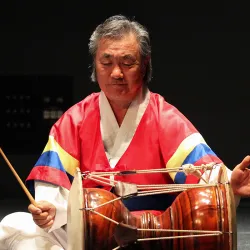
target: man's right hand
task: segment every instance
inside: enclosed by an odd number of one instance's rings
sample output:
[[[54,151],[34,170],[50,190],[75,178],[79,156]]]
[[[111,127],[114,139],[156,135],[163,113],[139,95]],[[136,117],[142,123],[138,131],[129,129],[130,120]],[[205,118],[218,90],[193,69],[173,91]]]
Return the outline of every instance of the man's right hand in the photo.
[[[52,226],[54,222],[54,220],[56,213],[56,207],[52,204],[46,201],[39,201],[38,203],[37,201],[37,206],[35,206],[32,204],[31,203],[28,207],[29,212],[32,214],[33,219],[36,224],[37,225],[42,228],[48,228]]]

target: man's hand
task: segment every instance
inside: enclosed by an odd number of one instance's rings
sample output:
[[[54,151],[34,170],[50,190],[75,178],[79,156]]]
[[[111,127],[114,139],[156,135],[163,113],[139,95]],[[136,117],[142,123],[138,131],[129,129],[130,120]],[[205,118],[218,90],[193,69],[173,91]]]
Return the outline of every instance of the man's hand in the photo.
[[[52,226],[53,224],[56,213],[56,207],[52,204],[46,201],[41,201],[37,202],[37,207],[32,204],[31,203],[28,207],[28,209],[32,215],[34,221],[39,227],[44,228],[48,228]]]
[[[250,156],[246,156],[242,161],[241,163],[240,163],[233,169],[231,177],[231,184],[234,194],[238,195],[242,197],[250,197],[250,171],[248,168],[250,165]]]

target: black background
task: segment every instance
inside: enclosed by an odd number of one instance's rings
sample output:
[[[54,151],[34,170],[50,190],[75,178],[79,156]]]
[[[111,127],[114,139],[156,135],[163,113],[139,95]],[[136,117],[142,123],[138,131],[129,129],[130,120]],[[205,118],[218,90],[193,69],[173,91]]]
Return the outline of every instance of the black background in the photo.
[[[133,17],[147,27],[151,35],[152,47],[153,79],[149,86],[152,91],[157,92],[164,96],[166,100],[180,109],[196,126],[211,147],[229,168],[233,168],[243,157],[249,153],[249,89],[249,67],[250,45],[249,18],[248,9],[240,3],[202,1],[198,2],[183,1],[163,2],[152,1],[147,3],[143,1],[64,1],[36,2],[22,1],[14,2],[0,1],[0,29],[1,33],[0,44],[1,122],[0,145],[20,176],[24,180],[43,149],[46,142],[50,124],[40,124],[41,119],[36,117],[33,132],[26,137],[32,136],[32,141],[27,141],[13,132],[6,133],[3,128],[6,120],[4,97],[9,89],[16,89],[17,84],[22,86],[22,91],[32,91],[34,98],[41,98],[57,91],[66,96],[65,109],[94,91],[98,90],[97,86],[90,82],[90,69],[91,59],[88,53],[88,40],[95,27],[106,18],[114,14],[122,14]],[[5,162],[0,158],[1,179],[0,184],[1,191],[0,197],[21,197],[23,193]],[[46,77],[47,81],[37,81]],[[26,82],[27,77],[34,80]],[[9,80],[6,84],[6,75]]]

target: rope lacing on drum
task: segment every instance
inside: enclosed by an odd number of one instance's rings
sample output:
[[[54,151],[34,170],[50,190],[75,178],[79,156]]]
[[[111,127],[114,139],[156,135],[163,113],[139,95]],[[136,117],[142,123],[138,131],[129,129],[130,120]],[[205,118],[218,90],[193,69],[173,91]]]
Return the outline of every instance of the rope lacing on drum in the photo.
[[[219,164],[213,163],[208,164],[203,164],[199,166],[195,166],[191,164],[186,164],[181,167],[177,169],[176,168],[162,169],[139,170],[125,171],[101,172],[83,172],[82,176],[84,179],[88,179],[96,182],[100,184],[116,187],[120,182],[116,180],[109,181],[111,176],[120,176],[138,174],[166,173],[175,172],[183,172],[187,175],[191,174],[203,180],[205,184],[163,184],[137,185],[137,190],[142,191],[135,194],[140,196],[152,194],[167,193],[180,192],[189,189],[189,188],[204,187],[204,185],[210,185],[212,186],[217,184],[206,184],[209,182],[203,178],[201,173],[204,172],[209,171],[209,178],[214,167]],[[134,193],[129,195],[135,195]]]
[[[177,184],[143,185],[139,185],[128,183],[124,183],[114,180],[112,185],[110,184],[110,180],[106,177],[117,175],[139,174],[142,173],[157,173],[172,172],[177,170],[175,169],[155,169],[153,170],[146,170],[107,172],[95,172],[84,174],[83,177],[103,184],[114,186],[115,194],[119,196],[114,199],[104,203],[95,207],[89,207],[80,209],[83,210],[94,213],[117,225],[117,227],[120,230],[131,230],[132,240],[133,241],[129,243],[135,243],[141,241],[163,240],[172,239],[183,238],[198,237],[219,236],[226,232],[224,232],[213,230],[187,230],[165,229],[155,229],[137,228],[130,225],[124,224],[114,220],[96,211],[96,209],[122,199],[127,198],[133,196],[139,196],[152,195],[162,193],[171,193],[184,191],[188,189],[212,186],[216,186],[220,183],[206,184]],[[175,233],[189,234],[190,235],[185,235],[161,237],[147,238],[138,239],[134,234],[138,231],[170,232]],[[194,166],[190,164],[183,165],[178,171],[182,171],[186,174],[191,174],[195,173],[196,176],[202,172],[198,171],[204,171],[211,170],[218,164],[210,164],[198,166]],[[119,249],[124,246],[122,244],[123,239],[119,238],[117,241],[119,246],[118,246],[112,250],[115,250]],[[123,235],[123,232],[120,232],[118,236]],[[127,242],[127,237],[124,241]],[[229,184],[227,182],[223,184]]]
[[[124,226],[126,229],[126,234],[119,233],[119,235],[125,235],[127,234],[128,230],[132,231],[131,235],[134,235],[129,243],[134,243],[142,241],[163,240],[176,239],[181,238],[202,237],[214,236],[218,236],[224,234],[220,231],[212,230],[186,230],[166,229],[151,229],[137,228],[126,224],[120,223],[94,210],[101,206],[97,206],[99,207],[91,208],[84,208],[89,211],[90,211],[115,224],[118,226],[121,231]],[[164,237],[164,236],[160,237],[148,238],[137,238],[137,231],[148,231],[161,232],[182,233],[187,233],[190,235],[169,236]],[[111,250],[114,250],[119,249],[123,246],[121,245]],[[123,239],[119,238],[119,239],[115,239],[118,241],[123,242]],[[126,243],[128,242],[128,238],[127,236],[125,237]],[[111,202],[108,202],[104,204],[107,204]],[[113,235],[117,238],[116,235]]]

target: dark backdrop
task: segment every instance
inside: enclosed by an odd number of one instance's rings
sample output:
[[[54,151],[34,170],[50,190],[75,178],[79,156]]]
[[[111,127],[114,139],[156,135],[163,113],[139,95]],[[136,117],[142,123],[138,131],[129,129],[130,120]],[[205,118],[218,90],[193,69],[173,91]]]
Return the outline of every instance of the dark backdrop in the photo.
[[[53,119],[43,123],[41,110],[46,108],[45,97],[52,95],[63,96],[65,101],[61,108],[65,109],[94,91],[98,90],[97,86],[90,82],[90,69],[91,59],[88,53],[88,40],[94,28],[107,17],[114,14],[124,14],[133,17],[148,27],[152,40],[153,79],[150,85],[150,89],[163,95],[167,101],[175,105],[193,122],[203,135],[207,142],[224,161],[230,169],[241,160],[249,151],[248,145],[250,134],[248,127],[249,121],[249,64],[250,46],[249,17],[246,6],[236,3],[211,2],[205,3],[185,1],[181,2],[167,3],[128,1],[103,1],[81,2],[71,1],[67,3],[51,1],[49,3],[21,1],[17,3],[1,1],[0,8],[0,22],[1,38],[0,43],[1,119],[1,147],[20,176],[24,180],[43,149],[47,139],[47,134]],[[17,90],[24,95],[29,94],[33,100],[27,104],[33,112],[31,116],[23,116],[26,122],[31,118],[32,126],[32,132],[27,131],[24,133],[14,129],[6,130],[8,116],[6,114],[9,103],[5,100]],[[1,178],[0,185],[1,190],[0,197],[22,197],[23,193],[3,159],[0,157]],[[56,108],[60,106],[59,102],[54,106],[48,108]]]

